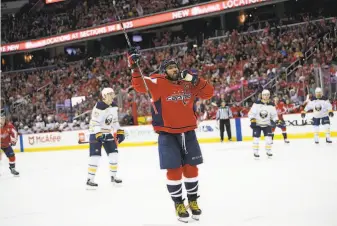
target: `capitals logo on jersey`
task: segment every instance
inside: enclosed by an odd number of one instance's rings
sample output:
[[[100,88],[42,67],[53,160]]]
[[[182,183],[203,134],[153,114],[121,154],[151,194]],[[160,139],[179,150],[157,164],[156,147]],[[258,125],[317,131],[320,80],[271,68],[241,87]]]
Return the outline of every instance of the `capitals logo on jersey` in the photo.
[[[173,102],[183,101],[181,102],[185,105],[187,104],[189,99],[191,99],[192,96],[191,93],[181,93],[177,94],[174,94],[170,96],[169,96],[165,99],[168,101],[175,101]]]

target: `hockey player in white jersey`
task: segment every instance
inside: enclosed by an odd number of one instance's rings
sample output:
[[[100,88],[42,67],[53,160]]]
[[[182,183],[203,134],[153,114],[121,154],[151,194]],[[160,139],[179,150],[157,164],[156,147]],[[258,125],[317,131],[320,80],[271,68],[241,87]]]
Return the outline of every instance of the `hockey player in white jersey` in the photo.
[[[89,137],[90,153],[88,171],[88,175],[87,186],[90,188],[96,188],[98,185],[94,181],[95,176],[101,155],[101,149],[103,145],[109,159],[110,174],[111,178],[111,182],[116,183],[122,183],[122,180],[116,177],[118,164],[118,151],[117,144],[122,142],[125,139],[124,130],[121,129],[118,120],[118,109],[117,105],[113,103],[114,93],[113,88],[104,88],[101,93],[102,97],[102,101],[98,101],[94,107],[92,111],[91,118],[89,125],[89,131],[90,135]],[[114,137],[113,132],[117,135]]]
[[[326,138],[326,142],[328,143],[332,143],[330,135],[330,121],[329,117],[333,117],[334,115],[332,110],[332,106],[328,99],[323,96],[323,93],[321,88],[317,87],[315,90],[315,96],[313,100],[309,101],[301,115],[302,118],[305,118],[307,112],[312,110],[313,112],[313,118],[314,136],[314,140],[317,145],[319,142],[319,125],[320,127],[321,123],[325,130]]]
[[[262,99],[254,103],[248,114],[248,116],[251,122],[251,127],[253,131],[253,145],[254,157],[259,158],[259,142],[262,130],[265,138],[265,147],[266,153],[270,158],[272,155],[271,147],[272,143],[272,127],[279,121],[278,118],[276,109],[274,103],[270,101],[270,92],[267,90],[263,90],[262,95]]]

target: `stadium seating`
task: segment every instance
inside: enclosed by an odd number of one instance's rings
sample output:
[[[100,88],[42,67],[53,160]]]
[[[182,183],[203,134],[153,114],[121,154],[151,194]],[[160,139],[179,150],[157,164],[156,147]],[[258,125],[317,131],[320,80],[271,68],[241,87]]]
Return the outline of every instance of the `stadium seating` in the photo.
[[[215,87],[214,97],[210,101],[198,100],[196,104],[199,120],[213,119],[218,105],[222,100],[231,105],[236,117],[247,116],[250,104],[257,99],[260,91],[265,88],[272,90],[273,95],[278,96],[287,104],[290,113],[299,111],[306,98],[307,93],[312,94],[317,83],[313,71],[317,64],[327,65],[337,57],[336,38],[329,31],[330,26],[337,26],[330,21],[318,20],[316,22],[296,24],[276,29],[271,27],[244,33],[233,32],[224,37],[216,37],[204,40],[202,46],[190,48],[184,43],[141,51],[144,58],[141,64],[145,72],[152,72],[156,70],[163,59],[172,58],[176,59],[181,68],[190,68],[195,70]],[[28,72],[12,72],[7,74],[1,85],[4,100],[10,110],[13,121],[20,129],[22,133],[78,129],[87,127],[89,113],[94,104],[98,100],[100,90],[104,87],[109,86],[115,89],[117,102],[120,108],[121,121],[129,125],[133,102],[137,105],[138,116],[146,116],[150,114],[150,106],[149,97],[145,94],[136,94],[131,87],[131,76],[127,66],[126,56],[122,54],[117,57],[115,55],[98,58],[89,67],[82,61],[55,68],[51,70],[35,70]],[[86,100],[70,109],[64,107],[66,100],[75,96],[86,96]]]
[[[74,30],[83,28],[92,27],[116,21],[116,17],[113,5],[113,0],[93,0],[79,1],[71,0],[73,1],[68,1],[45,5],[42,9],[37,12],[33,11],[19,13],[13,16],[12,14],[2,16],[2,24],[1,29],[2,39],[2,43],[14,42],[48,36],[63,33]],[[168,0],[170,1],[160,0],[153,1],[147,0],[120,0],[116,2],[116,6],[119,11],[119,16],[123,19],[133,18],[181,7],[207,1],[191,0],[186,1]]]

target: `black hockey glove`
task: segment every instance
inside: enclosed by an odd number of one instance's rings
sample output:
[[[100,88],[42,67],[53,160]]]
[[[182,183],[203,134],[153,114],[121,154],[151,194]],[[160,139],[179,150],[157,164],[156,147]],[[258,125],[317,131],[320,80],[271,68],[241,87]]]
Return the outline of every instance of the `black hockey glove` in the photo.
[[[254,118],[250,120],[251,124],[250,126],[252,129],[257,128],[256,119]]]
[[[128,64],[129,68],[133,69],[137,67],[137,65],[140,61],[141,56],[139,50],[137,48],[131,47],[128,51],[128,56],[127,54],[128,60]]]
[[[117,135],[116,135],[118,143],[120,143],[124,141],[125,139],[125,134],[124,130],[120,129],[117,130]]]
[[[304,118],[305,118],[306,114],[306,112],[302,111],[301,113],[301,117]]]
[[[333,117],[334,115],[334,114],[331,110],[329,113],[329,117]]]
[[[199,79],[197,74],[194,74],[192,73],[187,70],[183,70],[180,75],[181,75],[181,79],[185,81],[191,82],[194,86],[195,85],[198,83]]]
[[[99,142],[103,142],[106,141],[106,134],[104,134],[100,132],[98,134],[97,132],[95,136],[96,138]]]

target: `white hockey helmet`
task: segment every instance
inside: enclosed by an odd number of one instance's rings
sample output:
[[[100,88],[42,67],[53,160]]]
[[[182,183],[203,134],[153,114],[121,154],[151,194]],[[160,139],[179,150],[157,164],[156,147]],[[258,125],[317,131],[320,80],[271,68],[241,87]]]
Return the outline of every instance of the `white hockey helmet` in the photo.
[[[103,98],[107,95],[105,94],[114,93],[114,90],[111,88],[104,88],[101,92],[102,98],[103,96]]]
[[[262,96],[269,95],[270,97],[270,91],[266,89],[265,88],[262,92]]]
[[[262,99],[266,101],[268,101],[270,97],[270,91],[265,89],[265,90],[262,91]]]
[[[322,93],[322,89],[319,87],[318,86],[315,90],[315,94],[320,93]]]
[[[101,92],[102,97],[104,102],[107,104],[111,104],[113,102],[114,94],[114,90],[111,88],[104,88]]]
[[[323,94],[323,92],[321,88],[319,87],[318,86],[315,90],[315,97],[318,98],[322,98]]]

